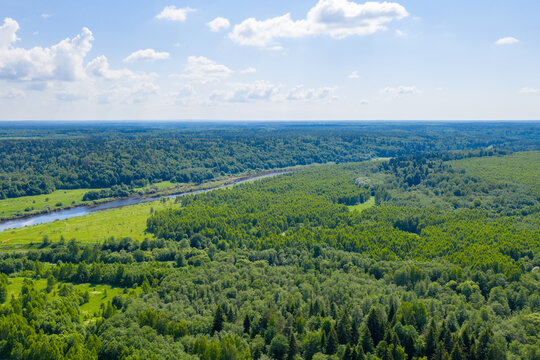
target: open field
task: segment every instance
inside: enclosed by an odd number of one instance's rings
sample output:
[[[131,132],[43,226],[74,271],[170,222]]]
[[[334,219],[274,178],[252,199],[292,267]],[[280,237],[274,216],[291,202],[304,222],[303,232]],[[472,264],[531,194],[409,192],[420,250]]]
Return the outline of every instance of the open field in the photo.
[[[84,204],[82,200],[85,193],[95,189],[76,189],[74,190],[58,190],[48,194],[21,197],[17,198],[11,198],[0,200],[0,218],[9,218],[17,216],[21,216],[30,215],[34,213],[38,213],[49,210]]]
[[[83,293],[88,290],[89,294],[89,302],[80,306],[81,315],[83,319],[88,319],[94,317],[100,311],[101,303],[105,304],[113,299],[115,296],[123,293],[124,289],[120,287],[113,287],[109,285],[79,284],[75,284],[59,282],[60,283],[55,284],[51,292],[46,295],[48,301],[53,301],[59,298],[58,289],[64,284],[72,286],[74,290]],[[47,285],[47,279],[42,279],[36,280],[23,277],[14,277],[9,279],[7,290],[7,300],[11,299],[12,296],[17,297],[19,296],[25,280],[31,280],[34,284],[34,288],[38,291],[43,291],[44,293]],[[141,290],[131,290],[136,293]]]
[[[348,207],[350,211],[357,211],[361,212],[366,209],[373,207],[375,204],[375,199],[376,198],[372,197],[363,203],[357,205],[349,206]]]
[[[99,199],[97,202],[81,200],[87,192],[100,189],[74,189],[72,190],[57,190],[49,194],[45,194],[32,196],[27,196],[16,198],[9,198],[0,200],[0,219],[5,219],[31,215],[58,209],[66,208],[74,206],[79,206],[112,200],[112,198]],[[174,188],[180,185],[168,181],[164,181],[143,187],[133,189],[134,192],[148,193],[161,191]]]
[[[151,238],[153,235],[145,234],[146,220],[153,210],[158,210],[173,205],[175,200],[161,201],[157,200],[151,202],[104,211],[74,218],[5,231],[0,233],[0,249],[5,250],[19,249],[23,245],[41,242],[46,234],[51,241],[59,241],[61,235],[67,240],[74,238],[79,242],[88,243],[99,242],[112,237],[118,238],[127,237],[138,240],[142,240],[146,237]]]

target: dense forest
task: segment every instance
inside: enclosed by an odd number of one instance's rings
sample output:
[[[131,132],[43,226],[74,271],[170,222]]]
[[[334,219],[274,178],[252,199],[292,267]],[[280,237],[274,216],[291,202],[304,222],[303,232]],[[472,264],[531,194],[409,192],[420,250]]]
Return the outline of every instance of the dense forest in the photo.
[[[163,125],[159,128],[126,125],[114,127],[101,125],[63,127],[15,124],[0,131],[0,199],[50,193],[56,189],[109,188],[115,185],[143,186],[158,181],[187,182],[199,182],[226,175],[315,163],[360,161],[376,157],[391,157],[413,153],[486,148],[492,146],[509,150],[528,150],[537,148],[535,134],[539,133],[537,124],[500,124],[487,127],[480,124],[411,124],[407,126],[395,124],[320,125],[278,124],[255,127],[209,125],[201,129],[194,126],[175,127]]]
[[[80,139],[51,128],[45,140],[10,140],[9,146],[20,146],[20,161],[5,174],[17,173],[23,178],[48,163],[53,186],[90,186],[90,183],[63,183],[56,171],[72,169],[70,161],[54,162],[40,151],[56,143],[56,158],[73,151],[73,160],[83,157],[74,143],[87,143],[87,154],[104,154],[135,169],[143,169],[137,180],[165,179],[159,168],[173,176],[181,168],[168,159],[174,149],[186,172],[197,161],[208,162],[211,174],[228,173],[212,162],[229,156],[238,164],[230,173],[313,162],[338,162],[199,194],[161,200],[162,208],[149,210],[146,221],[146,239],[139,241],[126,237],[88,243],[42,234],[23,250],[0,252],[0,359],[150,359],[253,360],[524,359],[540,359],[540,152],[514,150],[538,150],[538,127],[489,127],[476,124],[433,127],[417,124],[387,132],[382,128],[325,129],[293,127],[208,130],[175,129],[168,138],[161,130],[107,134],[91,128],[92,137],[78,127]],[[161,162],[134,156],[139,146],[154,147],[163,144]],[[126,156],[93,147],[93,140],[121,148]],[[133,176],[120,181],[111,171],[111,181],[102,185],[133,184]],[[45,147],[31,156],[26,141],[35,141]],[[121,172],[128,168],[114,167],[105,156],[99,164]],[[182,154],[189,145],[194,149],[185,159]],[[34,157],[26,166],[21,161],[25,156]],[[116,186],[110,191],[124,191],[126,187]],[[243,152],[225,152],[238,146]],[[244,131],[250,131],[250,137],[239,136]]]

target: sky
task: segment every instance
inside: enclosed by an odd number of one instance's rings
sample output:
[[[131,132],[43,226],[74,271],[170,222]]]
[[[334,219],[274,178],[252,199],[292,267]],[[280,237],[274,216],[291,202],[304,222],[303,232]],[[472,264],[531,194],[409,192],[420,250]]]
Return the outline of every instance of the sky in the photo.
[[[404,0],[387,2],[347,0],[223,0],[113,1],[47,0],[0,0],[0,120],[540,120],[540,0]]]

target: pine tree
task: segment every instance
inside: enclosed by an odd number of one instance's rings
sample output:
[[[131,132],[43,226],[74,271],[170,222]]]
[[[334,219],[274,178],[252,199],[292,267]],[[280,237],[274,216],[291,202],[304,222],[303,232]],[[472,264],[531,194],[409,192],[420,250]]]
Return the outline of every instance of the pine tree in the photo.
[[[344,311],[337,324],[337,333],[339,344],[347,344],[351,339],[351,328],[350,321],[348,313]]]
[[[485,330],[481,332],[478,339],[476,349],[476,360],[488,360],[489,358],[490,347],[491,339],[493,335],[492,331],[488,328],[485,329]]]
[[[443,324],[439,337],[439,343],[443,345],[446,352],[451,352],[453,347],[451,333],[446,322],[444,320]]]
[[[364,326],[360,337],[360,344],[363,349],[366,353],[369,353],[373,351],[374,347],[373,341],[371,335],[367,326]]]
[[[367,321],[367,326],[370,332],[373,342],[374,346],[377,346],[380,341],[383,340],[385,332],[384,329],[384,324],[381,318],[380,313],[378,309],[373,306],[368,314]]]
[[[291,330],[289,335],[288,342],[288,346],[287,359],[289,360],[293,360],[297,352],[297,345],[296,341],[297,341],[293,331]]]
[[[357,344],[359,340],[359,325],[355,317],[353,320],[351,326],[351,331],[350,342],[353,344]]]
[[[342,355],[341,360],[355,360],[354,357],[354,351],[351,347],[348,343]]]
[[[462,354],[462,350],[458,345],[457,343],[455,344],[450,356],[451,358],[451,360],[465,360],[465,359]]]
[[[245,333],[249,334],[250,333],[251,325],[251,321],[248,314],[246,314],[243,322],[244,332]]]
[[[431,319],[430,324],[429,324],[425,338],[425,354],[429,360],[430,359],[431,359],[437,348],[437,339],[436,337],[437,331],[434,319]]]
[[[212,333],[219,332],[223,329],[223,325],[225,321],[224,313],[223,308],[219,305],[218,305],[215,312],[212,329]]]
[[[336,332],[333,326],[332,327],[326,339],[325,348],[325,353],[329,355],[333,355],[336,351],[339,344],[338,343],[338,337]]]

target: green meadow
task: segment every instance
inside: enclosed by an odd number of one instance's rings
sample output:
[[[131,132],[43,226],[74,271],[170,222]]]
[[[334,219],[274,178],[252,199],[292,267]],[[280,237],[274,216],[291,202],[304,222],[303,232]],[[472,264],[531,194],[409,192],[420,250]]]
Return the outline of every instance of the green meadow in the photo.
[[[357,211],[362,212],[362,211],[372,207],[375,205],[375,199],[376,198],[372,197],[363,203],[351,206],[348,206],[349,210],[352,211]]]
[[[174,200],[163,201],[157,200],[151,202],[104,211],[60,221],[42,224],[0,232],[0,250],[12,250],[24,248],[31,244],[36,244],[41,242],[44,236],[48,236],[51,241],[59,241],[61,236],[68,240],[75,238],[78,242],[87,243],[100,242],[111,237],[119,238],[130,237],[135,240],[142,240],[146,237],[153,237],[145,233],[146,225],[146,220],[150,215],[152,211],[161,209],[174,205]]]
[[[76,284],[60,282],[55,285],[49,293],[46,293],[47,280],[45,279],[31,279],[24,277],[14,277],[8,279],[7,294],[7,300],[13,297],[17,298],[20,294],[25,281],[32,281],[35,289],[46,294],[47,301],[51,302],[60,298],[58,291],[63,284],[72,287],[72,291],[76,291],[84,294],[87,290],[89,294],[89,301],[81,305],[80,308],[82,319],[87,320],[97,316],[98,315],[102,305],[112,300],[117,295],[124,293],[124,289],[120,287],[115,287],[108,285],[80,284]],[[140,289],[130,289],[131,296],[140,292]]]
[[[93,190],[102,190],[100,189],[75,189],[73,190],[57,190],[52,193],[32,196],[27,196],[16,198],[9,198],[0,200],[0,219],[5,219],[30,215],[73,206],[78,206],[100,202],[110,201],[112,198],[101,199],[95,202],[82,200],[86,193]],[[180,185],[168,181],[164,181],[143,187],[133,189],[134,192],[147,193],[158,192],[178,187]]]

